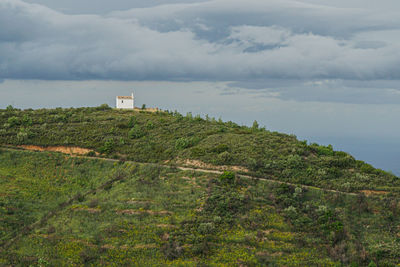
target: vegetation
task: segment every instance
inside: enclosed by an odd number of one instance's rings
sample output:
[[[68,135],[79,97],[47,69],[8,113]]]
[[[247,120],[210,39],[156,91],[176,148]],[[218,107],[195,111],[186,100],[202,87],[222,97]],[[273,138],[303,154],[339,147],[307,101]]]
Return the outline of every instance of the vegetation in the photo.
[[[20,110],[10,107],[0,112],[0,189],[0,266],[254,266],[398,266],[400,262],[400,183],[399,178],[355,159],[347,153],[333,150],[332,146],[322,146],[297,140],[295,136],[266,131],[255,122],[251,128],[209,118],[170,112],[155,113],[115,110],[104,105],[94,108],[39,110]],[[51,152],[33,152],[13,149],[20,145],[59,146],[76,146],[96,150],[83,157]],[[222,173],[186,170],[175,167],[188,160],[202,163],[197,168],[227,169]]]
[[[194,116],[189,112],[185,117],[176,112],[159,112],[153,113],[142,111],[138,112],[123,110],[114,110],[105,105],[93,108],[22,110],[11,108],[0,111],[0,144],[7,145],[31,144],[45,146],[76,146],[93,149],[105,156],[141,162],[161,163],[167,160],[178,162],[185,159],[199,160],[206,163],[217,165],[241,166],[248,169],[252,175],[271,178],[282,181],[350,192],[366,189],[397,191],[400,187],[400,180],[394,175],[375,168],[368,164],[357,160],[347,153],[333,150],[332,146],[323,146],[316,144],[309,144],[305,141],[298,141],[295,136],[268,131],[259,127],[255,120],[252,127],[240,126],[232,122],[224,122],[208,118],[204,119],[199,116]]]

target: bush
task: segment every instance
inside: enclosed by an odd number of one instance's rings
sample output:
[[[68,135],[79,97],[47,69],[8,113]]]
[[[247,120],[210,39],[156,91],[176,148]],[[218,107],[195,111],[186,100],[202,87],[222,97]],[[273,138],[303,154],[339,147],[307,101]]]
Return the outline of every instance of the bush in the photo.
[[[14,111],[15,109],[12,105],[8,105],[6,108],[7,111]]]
[[[149,130],[154,128],[154,123],[153,125],[152,121],[148,121],[146,124],[146,128],[149,129]]]
[[[219,176],[220,181],[232,183],[235,179],[235,173],[230,171],[224,171],[224,173]]]
[[[110,110],[112,108],[107,104],[101,104],[100,106],[96,107],[96,110],[102,111],[106,110]]]
[[[143,137],[145,134],[141,127],[140,126],[136,124],[128,133],[129,138],[135,139]]]
[[[334,154],[333,148],[332,145],[324,146],[319,145],[314,143],[310,145],[310,148],[316,152],[317,152],[318,155],[331,156],[335,155]]]
[[[101,153],[110,154],[114,151],[115,144],[113,139],[107,139],[104,143],[103,147],[101,149]]]
[[[297,169],[304,167],[304,163],[302,159],[299,155],[289,155],[287,158],[286,163],[288,168]]]
[[[19,118],[15,116],[11,116],[13,117],[8,118],[7,123],[8,121],[9,127],[13,127],[19,125],[21,122]]]
[[[212,152],[221,153],[229,150],[229,146],[225,144],[220,144],[211,149]]]
[[[31,137],[32,137],[32,134],[29,129],[21,128],[17,135],[17,140],[19,144],[20,142],[20,144],[25,142],[26,141]]]
[[[221,153],[217,156],[218,162],[220,164],[227,164],[232,163],[230,162],[234,159],[233,158],[229,152],[226,151]]]
[[[258,130],[259,129],[259,125],[257,121],[255,120],[252,125],[252,130]]]
[[[361,166],[361,172],[366,173],[370,173],[374,172],[375,168],[370,165],[371,164],[365,163]]]
[[[132,118],[131,116],[128,123],[128,127],[130,128],[133,128],[135,126],[136,122],[136,117],[132,116]]]
[[[92,157],[96,156],[96,153],[93,151],[91,151],[85,154],[87,155],[84,156]]]
[[[27,126],[31,126],[32,124],[32,120],[26,113],[23,117],[22,122],[23,125]]]
[[[177,139],[175,143],[175,149],[180,150],[182,150],[189,147],[190,145],[190,140],[186,138],[182,138],[184,137]]]

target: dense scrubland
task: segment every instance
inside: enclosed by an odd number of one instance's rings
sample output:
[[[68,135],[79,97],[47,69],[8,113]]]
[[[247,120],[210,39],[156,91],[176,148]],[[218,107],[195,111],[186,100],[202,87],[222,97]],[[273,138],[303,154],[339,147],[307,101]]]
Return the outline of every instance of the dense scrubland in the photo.
[[[398,266],[400,262],[400,180],[392,174],[376,169],[344,152],[336,151],[330,146],[322,146],[297,140],[295,136],[268,131],[254,123],[252,127],[240,126],[234,123],[174,112],[159,112],[155,113],[114,110],[104,105],[94,108],[19,110],[11,107],[0,111],[0,193],[0,266],[141,266],[145,265],[206,266]],[[21,145],[60,146],[77,146],[94,150],[84,158],[59,153],[20,151],[13,149]],[[175,168],[186,162],[203,162],[209,169],[224,165],[228,170],[223,175]]]
[[[11,145],[29,144],[47,146],[75,146],[94,149],[105,157],[142,162],[162,163],[166,161],[179,163],[184,159],[192,159],[216,165],[241,166],[248,169],[251,174],[258,176],[267,176],[278,180],[346,191],[354,191],[365,189],[396,191],[400,188],[400,180],[394,175],[375,168],[365,162],[357,160],[347,153],[333,150],[332,146],[322,146],[297,140],[296,136],[267,131],[255,122],[253,127],[240,126],[232,122],[224,122],[207,117],[194,116],[189,113],[185,116],[175,112],[138,112],[112,109],[104,105],[96,108],[17,110],[11,107],[0,112],[0,144]]]

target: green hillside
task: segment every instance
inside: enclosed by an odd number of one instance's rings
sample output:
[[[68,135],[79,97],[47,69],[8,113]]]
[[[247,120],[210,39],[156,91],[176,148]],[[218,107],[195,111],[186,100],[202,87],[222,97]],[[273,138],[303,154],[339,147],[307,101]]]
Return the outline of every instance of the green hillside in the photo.
[[[0,265],[11,266],[296,266],[400,266],[400,179],[389,173],[376,169],[344,152],[298,140],[293,136],[265,130],[255,124],[251,128],[213,119],[170,112],[151,113],[116,110],[103,106],[95,108],[22,110],[9,108],[0,112]],[[81,147],[94,150],[83,157],[51,152],[34,152],[16,149],[21,145]]]

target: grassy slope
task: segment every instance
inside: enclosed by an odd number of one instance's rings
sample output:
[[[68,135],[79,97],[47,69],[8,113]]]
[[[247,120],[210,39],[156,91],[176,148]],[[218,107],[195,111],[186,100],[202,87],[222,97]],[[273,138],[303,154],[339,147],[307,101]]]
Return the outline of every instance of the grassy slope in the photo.
[[[25,226],[47,215],[49,211],[58,211],[55,215],[22,236],[15,239],[2,254],[1,263],[18,265],[41,264],[55,266],[88,264],[99,265],[174,265],[184,264],[195,265],[200,262],[216,265],[253,264],[269,262],[280,264],[333,263],[325,249],[317,249],[296,241],[299,236],[278,212],[274,202],[263,196],[272,192],[267,184],[238,180],[234,183],[220,182],[213,174],[197,174],[152,166],[127,163],[119,164],[97,160],[66,158],[61,155],[49,153],[17,152],[2,151],[0,155],[0,172],[11,173],[3,182],[1,197],[2,208],[1,241],[17,237],[23,226],[14,222],[24,222]],[[124,178],[94,193],[85,195],[90,189],[99,186],[92,181],[103,182],[116,176]],[[82,196],[63,208],[58,206],[68,195],[72,197],[79,191]],[[213,199],[218,196],[227,198]]]
[[[316,265],[332,266],[337,263],[366,265],[372,260],[384,266],[389,266],[399,262],[399,215],[394,213],[393,198],[366,197],[313,190],[302,191],[283,185],[248,179],[223,179],[214,174],[186,172],[154,166],[67,157],[54,153],[15,151],[0,151],[0,170],[2,181],[0,202],[2,206],[0,230],[2,243],[13,238],[0,254],[0,263],[24,266],[35,264],[45,266],[116,265],[183,265],[195,266],[200,263],[216,266],[241,264],[251,266],[270,264],[293,266]],[[56,214],[36,226],[30,231],[18,236],[23,227],[47,216],[51,210]],[[117,177],[117,181],[89,194],[87,192]],[[77,195],[81,196],[68,205],[60,207],[60,203]]]
[[[4,144],[74,145],[96,149],[106,155],[145,162],[159,162],[179,158],[197,159],[215,164],[241,165],[250,169],[252,173],[281,180],[349,191],[364,189],[385,189],[391,193],[366,198],[363,194],[355,195],[297,188],[264,181],[253,181],[244,179],[222,180],[216,175],[185,172],[151,166],[66,157],[60,154],[4,151],[0,152],[0,228],[0,242],[14,241],[1,254],[2,263],[50,265],[130,265],[148,263],[156,265],[195,265],[199,263],[214,265],[251,265],[273,264],[290,266],[348,264],[363,266],[373,261],[382,266],[399,265],[400,249],[398,178],[357,161],[347,154],[315,145],[309,146],[291,136],[238,126],[234,124],[168,114],[152,114],[90,108],[86,109],[25,111],[4,111],[0,113],[0,125],[7,124],[0,131],[0,142]],[[41,218],[47,218],[27,232],[20,231]],[[104,183],[115,178],[122,179],[104,187]],[[75,199],[66,205],[61,205],[70,199]],[[96,193],[86,194],[97,187]]]
[[[345,191],[355,191],[363,189],[385,190],[396,192],[400,191],[400,179],[391,174],[375,169],[368,164],[356,160],[347,153],[334,151],[329,147],[320,146],[316,144],[307,145],[305,141],[298,141],[295,136],[272,132],[262,129],[239,126],[231,122],[224,122],[187,115],[183,116],[178,113],[148,113],[98,108],[63,109],[26,111],[0,111],[0,144],[21,144],[78,146],[94,149],[108,157],[127,159],[140,162],[161,162],[182,159],[194,159],[217,165],[239,165],[249,169],[252,174],[289,182]]]

